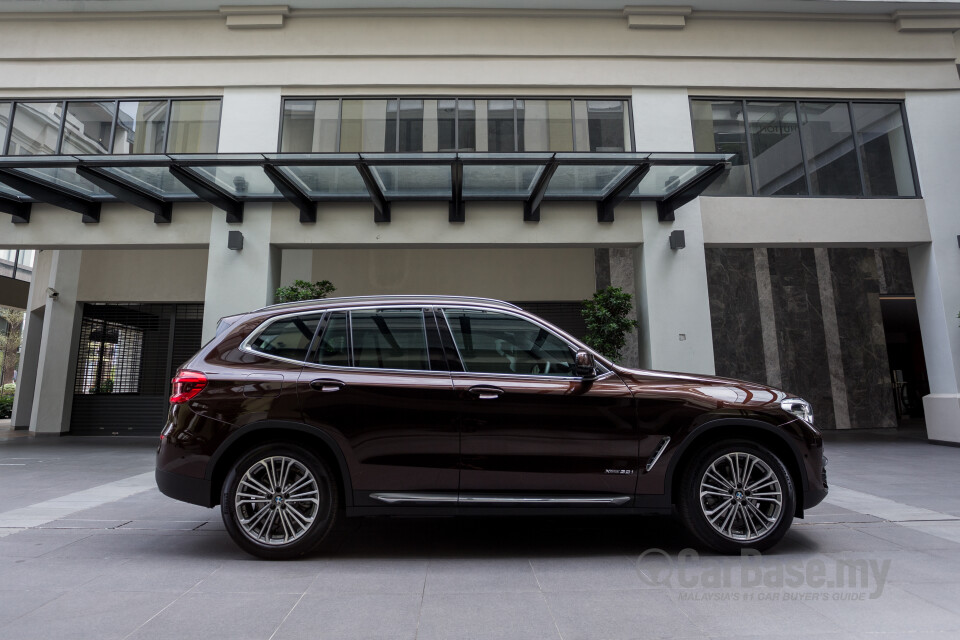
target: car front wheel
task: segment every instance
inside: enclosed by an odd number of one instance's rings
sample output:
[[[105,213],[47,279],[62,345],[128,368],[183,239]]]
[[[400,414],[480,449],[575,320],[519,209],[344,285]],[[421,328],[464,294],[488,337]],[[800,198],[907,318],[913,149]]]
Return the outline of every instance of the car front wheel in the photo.
[[[305,449],[291,445],[267,445],[249,452],[235,464],[226,478],[221,495],[221,510],[226,529],[237,544],[250,554],[267,559],[285,559],[303,556],[319,546],[335,524],[338,511],[338,492],[331,470],[325,462]]]
[[[792,477],[781,459],[766,447],[746,441],[725,441],[708,447],[693,459],[683,480],[678,503],[680,515],[690,532],[704,545],[722,553],[736,553],[743,549],[765,550],[776,544],[790,527],[796,507],[796,492]]]

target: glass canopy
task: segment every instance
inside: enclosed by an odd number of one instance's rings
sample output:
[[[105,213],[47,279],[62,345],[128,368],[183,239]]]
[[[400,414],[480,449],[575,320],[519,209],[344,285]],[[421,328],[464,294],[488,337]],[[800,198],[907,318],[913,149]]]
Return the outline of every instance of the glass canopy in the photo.
[[[728,167],[733,155],[693,153],[416,153],[394,154],[325,153],[285,154],[227,154],[0,157],[0,197],[26,202],[46,202],[77,211],[102,202],[126,202],[157,213],[157,222],[169,222],[171,202],[206,201],[226,211],[231,221],[241,220],[244,201],[289,201],[301,210],[301,222],[315,221],[317,203],[365,200],[373,203],[376,221],[388,221],[391,201],[449,200],[452,220],[463,220],[463,201],[502,200],[524,202],[525,220],[538,220],[541,201],[596,201],[599,221],[612,221],[614,207],[626,200],[656,201],[662,217],[698,195]]]

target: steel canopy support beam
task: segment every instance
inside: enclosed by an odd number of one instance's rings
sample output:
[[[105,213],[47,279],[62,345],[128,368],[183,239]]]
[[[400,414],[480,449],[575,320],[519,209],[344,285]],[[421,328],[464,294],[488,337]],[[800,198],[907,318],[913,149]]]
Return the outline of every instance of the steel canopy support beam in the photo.
[[[231,223],[243,223],[243,202],[238,200],[215,185],[201,178],[195,174],[178,165],[171,165],[169,169],[170,173],[184,184],[200,199],[226,212],[226,222]]]
[[[101,170],[96,168],[79,165],[76,169],[77,174],[88,180],[110,194],[123,201],[153,213],[155,223],[170,223],[172,219],[172,203],[164,201],[156,197],[143,192],[135,188],[118,178]]]
[[[0,181],[34,199],[62,208],[82,214],[82,222],[87,223],[99,223],[101,203],[76,196],[55,188],[43,182],[11,171],[0,169]]]
[[[300,215],[299,222],[304,223],[315,223],[317,214],[317,204],[280,170],[275,165],[265,164],[263,168],[264,172],[271,181],[285,198],[299,209]]]
[[[537,181],[532,191],[529,199],[524,202],[524,222],[540,222],[540,208],[543,198],[551,180],[559,165],[556,160],[551,160],[546,164]]]
[[[632,170],[601,200],[597,202],[597,220],[602,223],[614,221],[614,209],[629,197],[649,171],[651,165],[647,163],[638,166]]]
[[[452,163],[451,167],[452,189],[451,201],[449,208],[449,221],[454,223],[465,222],[465,207],[462,195],[463,185],[463,165],[461,161],[457,160]]]
[[[675,220],[675,210],[688,203],[700,195],[718,176],[729,168],[729,163],[718,163],[692,180],[683,188],[665,199],[657,202],[658,220],[662,222]]]
[[[360,162],[355,165],[360,174],[374,205],[374,222],[391,222],[390,204],[386,200],[369,167],[366,163]]]
[[[18,200],[5,197],[0,194],[0,212],[6,213],[11,215],[11,222],[18,224],[22,224],[29,223],[32,204],[28,202],[23,202]]]

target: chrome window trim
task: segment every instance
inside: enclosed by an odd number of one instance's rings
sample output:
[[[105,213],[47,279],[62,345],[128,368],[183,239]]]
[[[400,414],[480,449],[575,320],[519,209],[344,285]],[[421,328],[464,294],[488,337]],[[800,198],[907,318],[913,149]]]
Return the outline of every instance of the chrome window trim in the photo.
[[[312,316],[321,316],[321,322],[323,315],[328,312],[324,310],[322,311],[306,311],[295,313],[290,313],[271,317],[266,319],[251,332],[241,343],[238,349],[244,352],[250,353],[254,355],[288,363],[303,365],[306,361],[299,361],[258,351],[251,346],[251,343],[257,339],[266,329],[274,323],[280,321],[295,317]],[[311,345],[316,336],[316,331],[311,341]],[[308,346],[307,353],[309,354],[310,347]]]

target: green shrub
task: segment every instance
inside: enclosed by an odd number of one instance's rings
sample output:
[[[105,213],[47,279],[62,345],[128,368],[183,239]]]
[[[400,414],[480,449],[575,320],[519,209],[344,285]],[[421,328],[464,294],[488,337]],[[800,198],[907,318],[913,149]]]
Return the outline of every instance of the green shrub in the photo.
[[[14,400],[13,396],[2,396],[0,399],[0,419],[5,419],[10,418],[12,414],[13,400]]]
[[[319,281],[312,283],[302,280],[295,280],[293,285],[278,288],[275,293],[276,302],[278,303],[311,300],[325,298],[331,293],[335,291],[336,287],[328,280]]]
[[[626,343],[626,334],[637,327],[637,322],[628,317],[631,310],[632,295],[624,292],[618,287],[609,286],[595,293],[592,300],[583,300],[581,312],[587,327],[585,342],[601,354],[617,362],[621,356],[621,352]]]

